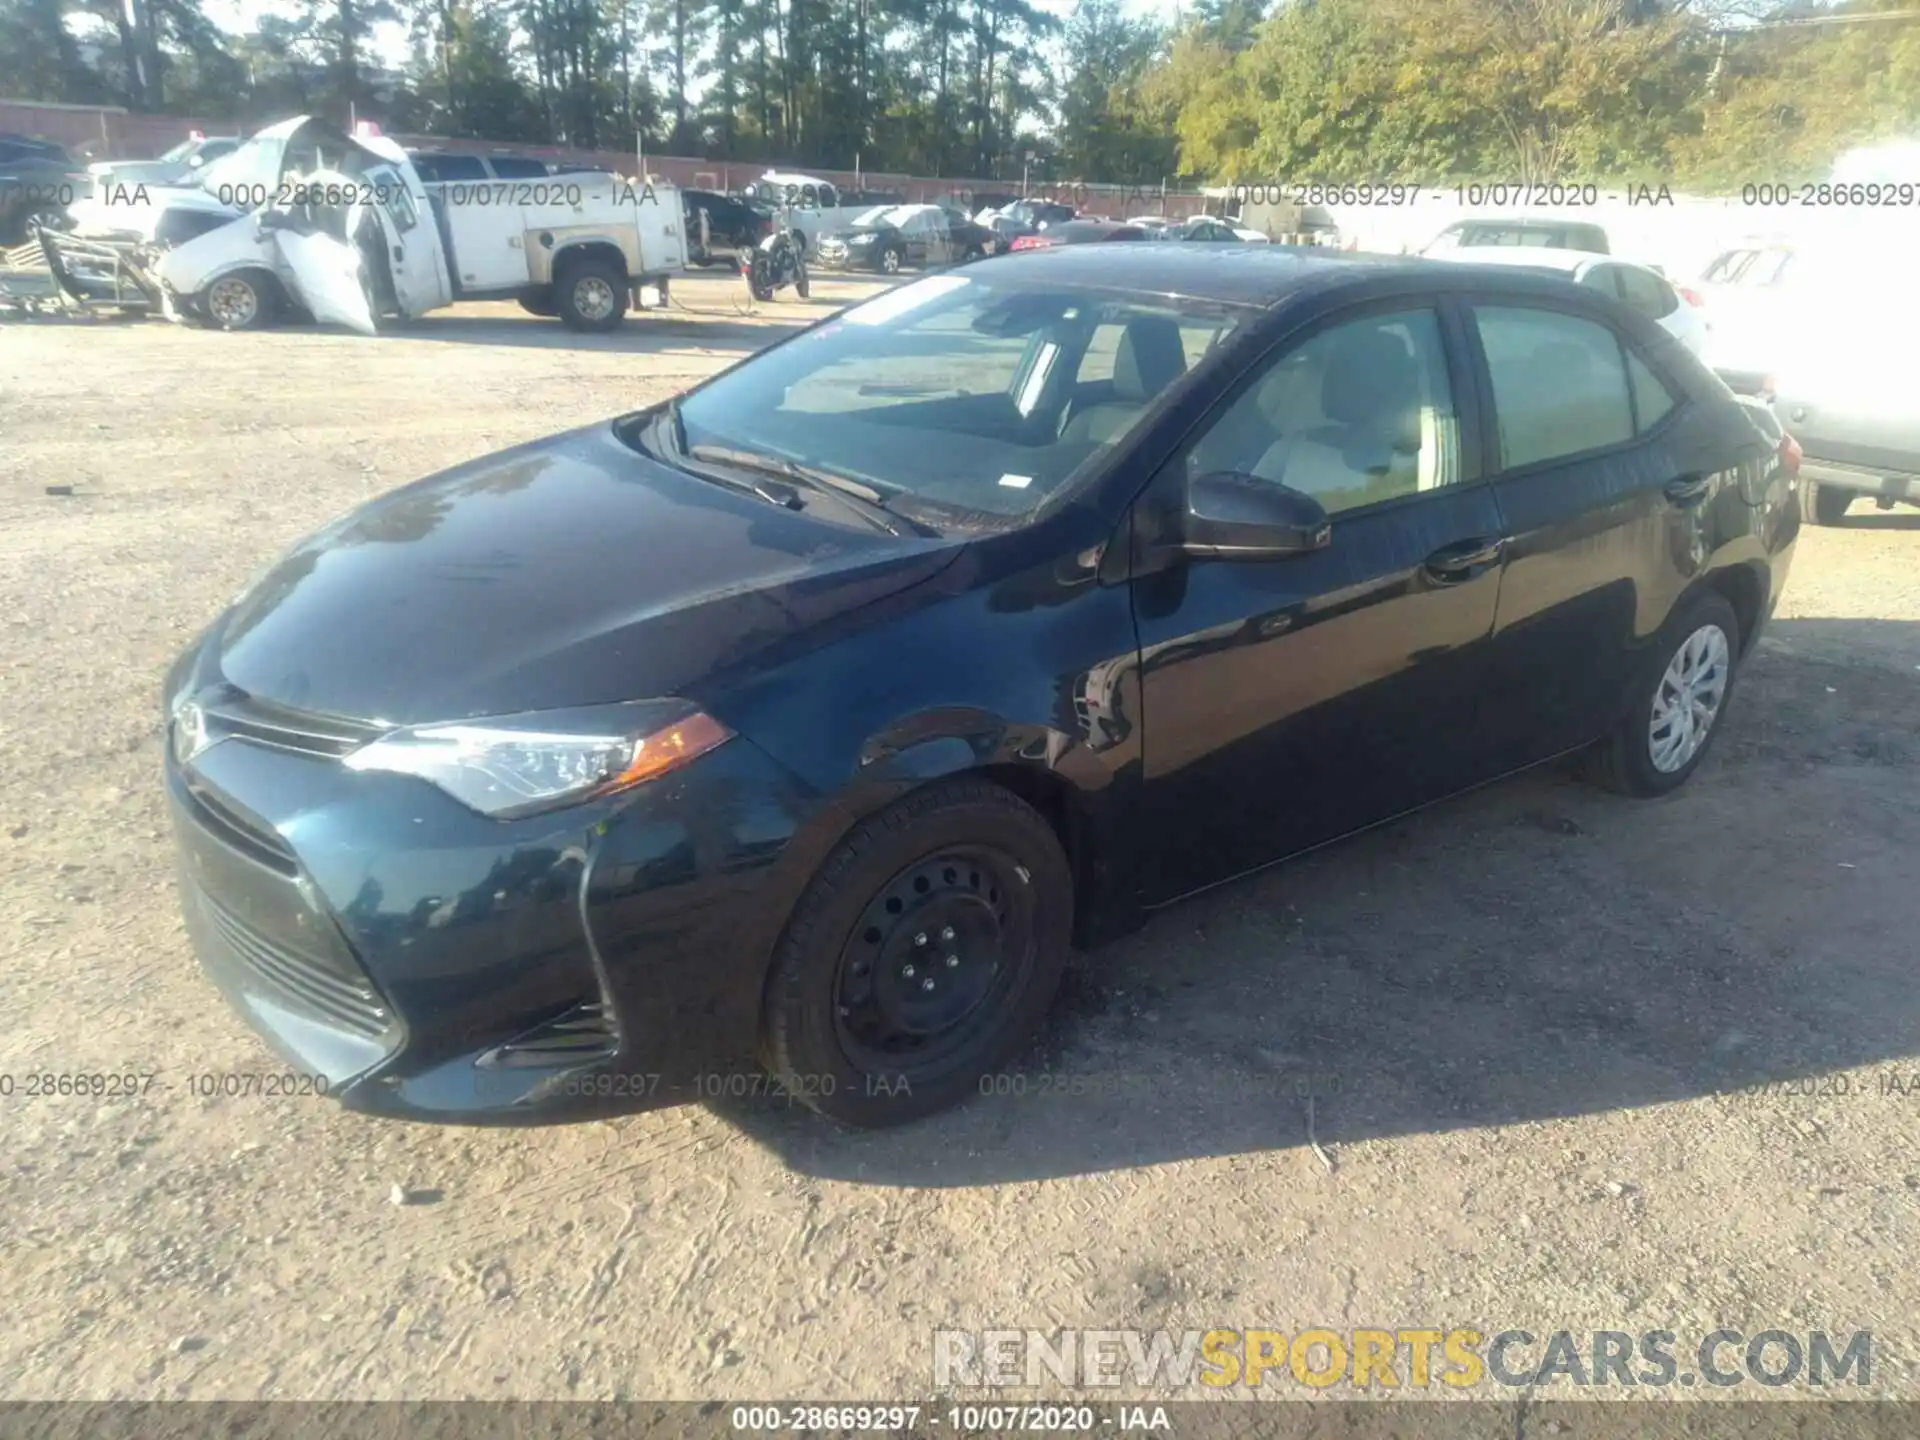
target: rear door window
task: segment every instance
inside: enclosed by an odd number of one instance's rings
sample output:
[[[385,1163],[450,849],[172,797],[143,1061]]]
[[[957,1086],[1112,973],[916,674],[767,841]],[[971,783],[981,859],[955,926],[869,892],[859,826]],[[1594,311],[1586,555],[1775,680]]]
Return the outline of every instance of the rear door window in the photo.
[[[436,155],[416,157],[415,168],[423,180],[444,181],[484,180],[488,177],[485,167],[479,157],[466,155]]]
[[[1672,314],[1679,304],[1678,297],[1667,283],[1651,271],[1627,267],[1610,267],[1618,271],[1624,299],[1630,306],[1653,319],[1662,319]]]
[[[518,179],[544,177],[549,173],[545,162],[530,157],[516,156],[494,156],[490,162],[495,176],[504,179]]]
[[[1518,469],[1623,443],[1635,437],[1634,413],[1625,359],[1619,339],[1609,327],[1584,317],[1532,307],[1476,305],[1473,311],[1491,379],[1498,424],[1501,469]]]
[[[1638,432],[1644,434],[1656,426],[1674,408],[1676,401],[1665,385],[1638,356],[1628,350],[1626,361]]]
[[[1616,299],[1624,299],[1621,278],[1621,268],[1614,265],[1596,265],[1589,268],[1581,277],[1582,284]]]

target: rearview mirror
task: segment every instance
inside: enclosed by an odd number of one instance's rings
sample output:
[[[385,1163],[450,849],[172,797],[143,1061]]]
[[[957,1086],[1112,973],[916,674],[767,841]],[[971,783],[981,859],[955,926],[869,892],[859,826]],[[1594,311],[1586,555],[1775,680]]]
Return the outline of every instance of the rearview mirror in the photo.
[[[1229,560],[1251,560],[1281,558],[1322,549],[1330,543],[1331,525],[1324,508],[1311,495],[1247,474],[1235,472],[1211,472],[1189,480],[1182,523],[1181,550],[1188,556]]]
[[[976,333],[1003,339],[1022,338],[1058,321],[1066,307],[1066,302],[1059,296],[1047,294],[1034,295],[1017,292],[986,308],[972,321],[971,328]]]

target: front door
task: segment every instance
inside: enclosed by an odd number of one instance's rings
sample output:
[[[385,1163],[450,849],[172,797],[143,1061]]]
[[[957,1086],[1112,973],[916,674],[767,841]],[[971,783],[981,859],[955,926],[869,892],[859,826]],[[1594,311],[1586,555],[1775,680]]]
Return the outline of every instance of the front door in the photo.
[[[1436,310],[1402,305],[1341,313],[1255,368],[1153,484],[1177,495],[1189,477],[1219,470],[1250,474],[1315,496],[1330,515],[1330,543],[1322,550],[1273,561],[1186,560],[1133,581],[1143,677],[1145,835],[1177,836],[1147,869],[1144,899],[1153,904],[1284,856],[1464,787],[1483,776],[1488,759],[1477,744],[1478,672],[1496,611],[1504,534],[1494,496],[1480,478],[1476,445],[1465,443],[1453,376],[1464,372],[1462,332]]]
[[[435,227],[427,217],[427,200],[420,182],[389,163],[370,167],[363,176],[361,200],[370,202],[388,249],[390,271],[399,308],[410,318],[447,304],[452,296],[448,270]]]

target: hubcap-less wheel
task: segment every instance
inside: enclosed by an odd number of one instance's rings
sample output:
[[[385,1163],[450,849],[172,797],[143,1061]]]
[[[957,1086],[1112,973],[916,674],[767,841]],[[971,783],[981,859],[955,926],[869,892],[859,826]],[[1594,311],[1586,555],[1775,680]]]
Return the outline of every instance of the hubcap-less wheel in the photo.
[[[604,278],[596,275],[582,276],[575,282],[573,296],[576,313],[585,321],[594,322],[605,320],[615,312],[616,298],[613,288]]]
[[[215,282],[209,291],[206,304],[209,315],[222,326],[233,329],[243,329],[251,325],[259,315],[260,302],[258,294],[251,282],[237,277],[230,277]]]
[[[909,1076],[935,1068],[974,1039],[980,1027],[994,1023],[1005,996],[1021,982],[1036,952],[1030,881],[1011,860],[994,850],[967,848],[941,853],[903,870],[874,896],[863,912],[840,956],[835,988],[835,1033],[849,1061],[865,1072],[894,1071]]]
[[[1730,649],[1726,633],[1714,623],[1697,628],[1675,651],[1654,694],[1648,734],[1649,755],[1655,769],[1668,775],[1685,767],[1701,749],[1720,711],[1730,672]]]

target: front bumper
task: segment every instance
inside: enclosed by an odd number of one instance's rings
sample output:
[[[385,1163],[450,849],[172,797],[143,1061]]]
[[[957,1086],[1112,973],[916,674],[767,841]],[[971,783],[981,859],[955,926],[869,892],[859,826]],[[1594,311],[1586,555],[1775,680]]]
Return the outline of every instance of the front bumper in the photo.
[[[823,242],[809,259],[821,269],[840,271],[878,271],[877,250],[858,249],[834,242]]]
[[[210,695],[224,737],[183,763],[169,734],[165,769],[189,936],[209,978],[280,1056],[351,1108],[410,1119],[517,1124],[659,1106],[718,1092],[715,1078],[759,1068],[753,1057],[762,975],[791,893],[780,863],[809,803],[781,768],[739,736],[681,772],[620,798],[508,823],[474,814],[422,780],[346,770],[333,740],[315,741],[309,724],[230,690],[191,684],[168,692]]]
[[[117,236],[87,236],[65,233],[42,234],[42,248],[57,287],[77,304],[108,306],[121,309],[168,310],[170,301],[164,286],[151,267],[156,253],[140,240]]]

